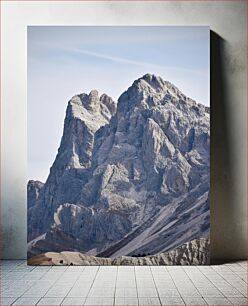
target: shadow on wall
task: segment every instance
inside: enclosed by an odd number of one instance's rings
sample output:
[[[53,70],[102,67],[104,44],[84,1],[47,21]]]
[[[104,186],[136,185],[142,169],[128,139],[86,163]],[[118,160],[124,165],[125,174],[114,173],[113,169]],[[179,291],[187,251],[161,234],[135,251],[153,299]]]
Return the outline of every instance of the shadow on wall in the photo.
[[[211,112],[211,148],[210,152],[211,160],[211,224],[211,263],[221,260],[224,261],[229,258],[239,258],[243,252],[240,242],[240,230],[239,225],[235,220],[235,211],[237,208],[234,201],[233,192],[234,176],[231,152],[231,137],[230,133],[232,128],[228,119],[229,115],[226,92],[225,75],[227,71],[224,66],[226,64],[224,60],[225,50],[225,40],[211,30],[210,35],[210,90]]]

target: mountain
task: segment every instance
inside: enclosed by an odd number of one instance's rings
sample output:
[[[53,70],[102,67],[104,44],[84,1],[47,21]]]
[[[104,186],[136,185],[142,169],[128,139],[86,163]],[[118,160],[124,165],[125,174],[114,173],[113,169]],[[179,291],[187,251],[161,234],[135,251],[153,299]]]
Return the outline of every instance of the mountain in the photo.
[[[30,182],[28,192],[28,257],[48,252],[76,251],[93,256],[115,258],[121,256],[157,255],[179,247],[189,241],[209,236],[209,161],[210,127],[209,108],[187,97],[171,83],[151,74],[146,74],[131,85],[120,97],[117,104],[105,94],[100,96],[94,89],[89,95],[83,94],[75,96],[69,101],[64,122],[64,130],[57,156],[50,170],[49,176],[44,185]]]

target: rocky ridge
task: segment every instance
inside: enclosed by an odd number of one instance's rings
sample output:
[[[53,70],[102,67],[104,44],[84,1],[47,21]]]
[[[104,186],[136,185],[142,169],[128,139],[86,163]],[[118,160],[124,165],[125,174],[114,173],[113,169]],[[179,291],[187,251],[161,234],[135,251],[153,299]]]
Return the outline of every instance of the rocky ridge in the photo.
[[[174,250],[157,255],[149,256],[145,256],[133,257],[123,256],[115,258],[104,258],[96,257],[88,255],[78,252],[63,252],[59,253],[53,252],[49,252],[35,256],[28,260],[28,264],[33,265],[85,265],[137,265],[202,265],[209,264],[210,260],[210,244],[209,239],[200,238],[202,239],[192,241],[182,245]]]

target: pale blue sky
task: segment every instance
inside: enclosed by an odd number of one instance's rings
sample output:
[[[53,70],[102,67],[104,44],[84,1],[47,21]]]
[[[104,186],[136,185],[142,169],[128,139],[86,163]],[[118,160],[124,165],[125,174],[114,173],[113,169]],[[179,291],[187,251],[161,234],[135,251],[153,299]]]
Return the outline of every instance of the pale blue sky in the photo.
[[[209,106],[209,28],[204,26],[189,27],[155,26],[124,27],[60,26],[28,26],[28,179],[37,179],[45,182],[48,175],[50,167],[55,158],[63,130],[63,122],[68,101],[73,95],[84,92],[88,93],[91,89],[96,89],[101,93],[105,93],[117,100],[121,93],[127,89],[132,83],[136,79],[147,73],[158,75],[174,84],[184,93],[199,102]]]

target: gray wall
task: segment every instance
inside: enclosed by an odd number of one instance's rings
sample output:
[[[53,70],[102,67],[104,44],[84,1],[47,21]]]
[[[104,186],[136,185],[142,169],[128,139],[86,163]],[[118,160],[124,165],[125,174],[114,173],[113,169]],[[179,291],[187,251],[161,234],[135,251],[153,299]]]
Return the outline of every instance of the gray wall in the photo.
[[[1,210],[4,246],[2,257],[15,259],[26,257],[26,157],[27,149],[26,110],[26,25],[85,25],[129,25],[209,25],[212,31],[211,36],[211,49],[212,53],[211,64],[211,108],[212,112],[211,151],[212,168],[211,177],[211,243],[213,259],[237,259],[246,257],[246,216],[246,103],[247,99],[246,78],[246,1],[236,1],[197,1],[134,2],[130,3],[100,2],[91,3],[87,2],[12,2],[4,1],[2,5],[2,85],[3,89],[2,98],[2,171],[1,175],[2,193]]]

